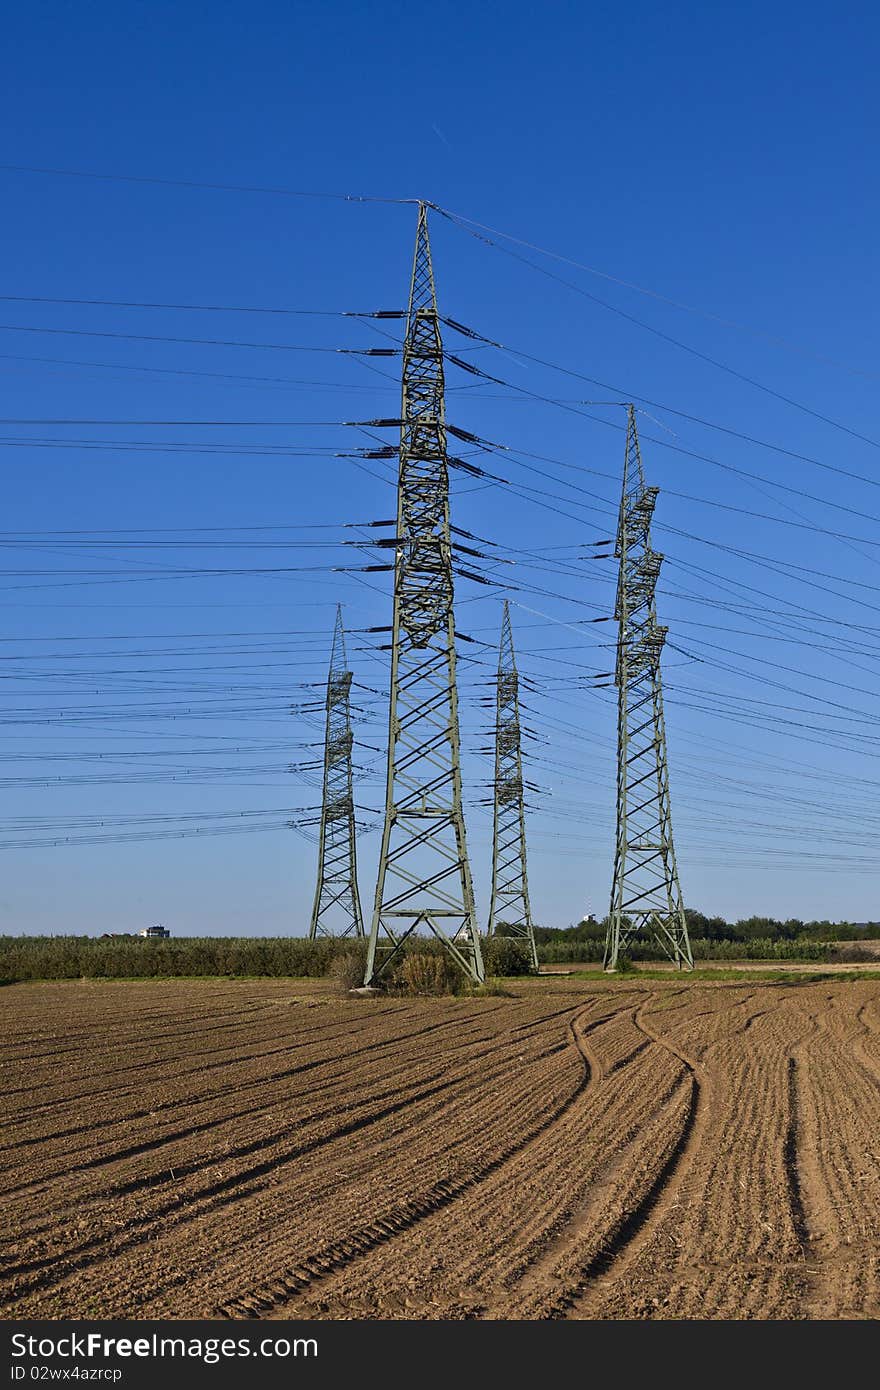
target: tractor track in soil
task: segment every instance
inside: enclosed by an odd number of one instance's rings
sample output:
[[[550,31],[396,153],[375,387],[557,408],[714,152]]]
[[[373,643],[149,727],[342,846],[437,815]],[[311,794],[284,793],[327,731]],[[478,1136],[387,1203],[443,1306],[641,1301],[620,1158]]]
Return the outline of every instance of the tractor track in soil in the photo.
[[[678,1132],[646,1190],[630,1210],[624,1209],[607,1230],[600,1247],[584,1267],[578,1284],[561,1294],[551,1315],[588,1318],[600,1287],[600,1281],[625,1277],[626,1268],[649,1238],[653,1227],[670,1207],[692,1153],[701,1141],[708,1099],[709,1084],[699,1065],[678,1047],[649,1027],[644,1018],[650,999],[633,1011],[633,1023],[645,1036],[644,1047],[657,1046],[673,1054],[685,1069],[685,1075],[678,1084],[685,1098]],[[631,1155],[638,1138],[632,1140],[623,1158]],[[615,1166],[620,1166],[621,1157],[615,1157]]]
[[[123,1149],[111,1149],[110,1153],[72,1164],[68,1161],[82,1150],[65,1148],[62,1168],[42,1173],[40,1178],[4,1188],[0,1185],[0,1196],[7,1196],[49,1183],[60,1175],[66,1178],[75,1172],[82,1172],[140,1155],[154,1149],[212,1128],[217,1122],[219,1116],[215,1115],[203,1122],[192,1120],[183,1128]],[[321,1087],[322,1095],[330,1094],[341,1083],[347,1089],[349,1084],[346,1063],[347,1059],[334,1060],[320,1059],[315,1061],[279,1071],[265,1073],[259,1080],[251,1083],[232,1083],[215,1093],[223,1106],[227,1103],[221,1098],[231,1095],[239,1097],[245,1092],[304,1075],[316,1068],[333,1066],[334,1074]],[[130,1124],[133,1119],[148,1117],[153,1119],[165,1109],[196,1108],[196,1098],[191,1095],[182,1099],[125,1116],[125,1123]],[[271,1111],[277,1106],[277,1100],[231,1113],[226,1108],[223,1117],[227,1122],[244,1117],[250,1118],[265,1111]],[[401,1037],[391,1038],[390,1043],[421,1038],[432,1030],[420,1029]],[[75,1128],[72,1133],[88,1132],[106,1122],[98,1121],[91,1126],[85,1125]],[[361,1049],[350,1049],[349,1058],[360,1051],[369,1052],[373,1050],[368,1046]],[[483,1034],[479,1041],[491,1041],[491,1034]],[[321,1118],[322,1113],[312,1111],[310,1119]],[[279,1049],[273,1049],[268,1053],[259,1054],[263,1057],[274,1054]],[[473,1050],[474,1038],[464,1045]],[[454,1054],[458,1045],[454,1045],[449,1054]],[[407,1067],[401,1067],[400,1072],[405,1072]],[[10,1144],[9,1149],[18,1147]],[[185,1164],[179,1170],[184,1171]],[[405,1085],[398,1089],[405,1090]],[[124,1191],[124,1187],[116,1190]]]
[[[148,1240],[158,1222],[173,1218],[177,1227],[197,1220],[206,1209],[215,1214],[221,1207],[255,1191],[254,1183],[338,1141],[399,1114],[414,1105],[428,1101],[432,1102],[445,1093],[453,1093],[461,1078],[435,1080],[433,1085],[424,1086],[412,1095],[400,1094],[405,1088],[398,1087],[392,1092],[397,1098],[376,1110],[360,1115],[284,1153],[241,1169],[228,1177],[194,1189],[187,1194],[187,1208],[182,1212],[176,1195],[146,1215],[135,1217],[128,1223],[126,1235],[114,1243],[112,1257],[116,1258],[127,1249]],[[8,1278],[46,1270],[45,1279],[32,1281],[29,1292],[52,1280],[57,1272],[57,1256],[53,1253],[42,1258],[17,1264],[7,1263],[1,1269]],[[162,1169],[113,1186],[113,1197],[119,1197],[166,1184],[166,1172]],[[64,1262],[67,1271],[88,1265],[101,1250],[105,1238],[99,1236],[68,1251]],[[253,1140],[224,1155],[224,1162],[250,1158],[252,1154],[271,1147],[279,1136],[274,1134]],[[195,1159],[173,1171],[174,1180],[200,1173],[204,1167],[202,1159]],[[165,1145],[164,1138],[156,1144]]]
[[[449,1204],[509,1163],[554,1127],[592,1081],[596,1064],[585,1041],[578,1031],[579,1012],[568,1022],[569,1035],[582,1060],[583,1072],[579,1085],[560,1107],[532,1131],[503,1150],[479,1169],[455,1181],[438,1184],[431,1190],[407,1201],[398,1208],[338,1245],[301,1261],[296,1268],[274,1277],[272,1281],[219,1305],[216,1311],[225,1317],[261,1316],[285,1304],[317,1280],[348,1267],[352,1261],[410,1229],[420,1221]],[[589,1013],[590,1004],[582,1013]]]
[[[16,1317],[827,1318],[880,1316],[880,980],[784,985],[647,981],[634,977],[614,983],[544,980],[514,986],[508,998],[388,1001],[339,999],[324,982],[275,981],[51,983],[4,991],[9,1043],[0,1073],[5,1114],[0,1175],[8,1239],[0,1267],[0,1309]]]
[[[43,1279],[35,1278],[30,1288],[20,1291],[25,1298],[34,1295],[37,1283],[48,1283],[90,1263],[94,1259],[118,1259],[128,1248],[150,1238],[163,1221],[179,1224],[181,1220],[190,1222],[208,1211],[214,1216],[223,1202],[216,1194],[226,1188],[234,1189],[224,1198],[227,1203],[253,1194],[253,1177],[277,1175],[279,1163],[277,1154],[263,1164],[237,1171],[231,1178],[188,1193],[186,1206],[181,1213],[177,1196],[145,1216],[137,1216],[125,1223],[125,1236],[115,1240],[109,1252],[104,1237],[100,1235],[68,1251],[60,1262],[54,1250],[40,1262],[45,1268]],[[310,1149],[334,1143],[348,1133],[355,1133],[367,1123],[377,1124],[409,1106],[414,1098],[410,1096],[386,1106],[381,1112],[345,1125],[338,1125],[315,1143],[299,1146],[298,1151],[283,1155],[288,1167]],[[416,1099],[424,1102],[444,1088],[454,1091],[457,1084],[462,1095],[452,1097],[452,1103],[461,1105],[461,1096],[475,1090],[467,1083],[467,1068],[451,1080],[444,1081]],[[468,1022],[485,1025],[498,1007],[487,1000],[470,1019],[458,1009],[456,1018],[446,1018],[444,1026],[460,1028]],[[536,1056],[551,1055],[560,1042],[552,1035],[542,1041]],[[521,1037],[529,1035],[530,1025],[521,1023],[521,1015],[516,1019],[514,1032]],[[137,1185],[145,1186],[165,1175],[147,1173],[137,1180]],[[423,1019],[417,1033],[423,1039],[437,1030],[434,1025],[425,1026]],[[380,1051],[399,1040],[393,1033],[380,1040]],[[494,1038],[493,1047],[500,1055],[505,1051],[503,1038]],[[19,1266],[18,1270],[7,1269],[7,1275],[26,1272]],[[432,1065],[436,1067],[438,1058],[432,1056]],[[338,1049],[333,1048],[332,1058],[338,1055]],[[405,1041],[412,1043],[413,1033]],[[473,1067],[472,1056],[467,1063]]]

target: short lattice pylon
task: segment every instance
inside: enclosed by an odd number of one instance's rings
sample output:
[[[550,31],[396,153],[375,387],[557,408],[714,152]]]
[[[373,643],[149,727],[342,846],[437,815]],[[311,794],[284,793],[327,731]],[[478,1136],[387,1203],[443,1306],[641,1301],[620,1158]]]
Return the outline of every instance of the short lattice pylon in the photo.
[[[458,714],[443,357],[425,205],[420,203],[404,346],[386,799],[383,833],[365,983],[376,983],[399,958],[403,945],[416,932],[432,935],[472,981],[481,982],[484,976],[463,818]]]
[[[680,967],[692,968],[693,963],[674,850],[670,810],[669,784],[660,663],[668,628],[656,624],[655,590],[663,558],[651,545],[651,522],[659,489],[645,485],[634,407],[629,405],[623,480],[615,554],[619,562],[616,610],[618,634],[615,682],[618,692],[617,824],[613,883],[604,962],[606,970],[616,970],[619,955],[636,940],[652,940]]]
[[[355,808],[353,794],[352,746],[350,698],[352,674],[347,665],[341,605],[337,612],[327,684],[323,791],[320,827],[318,873],[309,936],[364,937],[364,930],[357,880]]]
[[[525,827],[525,807],[519,707],[519,681],[508,604],[505,600],[503,614],[496,685],[495,755],[492,880],[488,935],[498,934],[526,942],[533,968],[537,970],[538,962],[529,895]]]

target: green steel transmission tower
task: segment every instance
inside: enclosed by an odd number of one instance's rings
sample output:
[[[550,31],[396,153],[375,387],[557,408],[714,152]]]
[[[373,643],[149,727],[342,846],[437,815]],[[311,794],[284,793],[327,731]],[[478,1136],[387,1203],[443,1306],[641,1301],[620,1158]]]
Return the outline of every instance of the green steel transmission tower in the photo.
[[[364,937],[364,930],[357,880],[355,812],[353,794],[352,758],[353,738],[351,728],[350,694],[353,674],[347,666],[341,604],[337,610],[327,685],[322,809],[320,824],[318,874],[310,927],[310,939],[319,936]]]
[[[533,967],[537,970],[538,962],[530,904],[527,868],[524,795],[519,708],[519,683],[508,603],[504,602],[496,686],[495,756],[492,879],[488,935],[501,934],[527,943]]]
[[[443,358],[425,205],[420,203],[404,346],[395,564],[388,755],[384,826],[365,981],[374,984],[397,956],[407,938],[421,930],[433,935],[474,982],[484,980],[462,806],[446,428],[445,423]]]
[[[620,563],[615,614],[618,624],[615,682],[618,692],[617,822],[613,885],[604,961],[606,970],[616,970],[619,953],[637,939],[653,939],[680,968],[694,967],[676,864],[671,823],[668,769],[660,667],[661,655],[668,629],[656,623],[655,589],[664,557],[651,546],[651,521],[659,489],[645,485],[634,407],[629,404],[623,481],[615,554]]]

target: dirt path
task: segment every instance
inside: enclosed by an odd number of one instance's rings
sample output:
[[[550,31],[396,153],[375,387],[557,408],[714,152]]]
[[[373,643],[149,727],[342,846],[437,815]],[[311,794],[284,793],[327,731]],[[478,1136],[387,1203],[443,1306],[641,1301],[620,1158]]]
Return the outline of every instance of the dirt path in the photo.
[[[658,1318],[835,1318],[880,1316],[880,981],[769,984],[638,980],[612,983],[557,979],[526,983],[506,999],[387,1001],[338,998],[321,981],[78,983],[19,986],[3,991],[6,1042],[0,1078],[6,1122],[0,1130],[0,1192],[8,1233],[0,1264],[0,1294],[4,1316]]]

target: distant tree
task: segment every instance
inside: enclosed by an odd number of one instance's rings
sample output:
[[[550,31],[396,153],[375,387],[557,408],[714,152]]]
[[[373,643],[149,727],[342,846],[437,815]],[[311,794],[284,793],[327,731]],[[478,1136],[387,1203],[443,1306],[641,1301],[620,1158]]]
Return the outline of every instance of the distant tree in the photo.
[[[536,942],[540,944],[561,943],[575,941],[589,941],[604,940],[606,932],[607,919],[603,922],[598,922],[592,917],[588,917],[577,924],[564,928],[554,928],[538,927],[534,928]]]
[[[688,926],[689,936],[694,939],[702,939],[714,941],[737,940],[736,929],[723,918],[719,916],[709,917],[694,909],[686,908],[685,913]]]
[[[790,919],[779,925],[779,936],[783,939],[790,940],[794,940],[803,934],[805,925],[804,922],[798,919]]]
[[[707,935],[707,928],[709,920],[704,914],[695,909],[689,908],[685,908],[685,915],[689,936],[692,938],[705,938]]]
[[[767,917],[754,916],[749,918],[738,920],[735,925],[736,933],[736,939],[746,941],[761,939],[772,940],[778,940],[780,923],[775,919]]]

